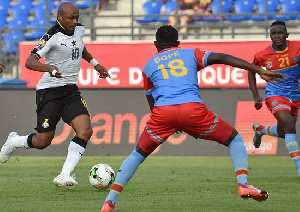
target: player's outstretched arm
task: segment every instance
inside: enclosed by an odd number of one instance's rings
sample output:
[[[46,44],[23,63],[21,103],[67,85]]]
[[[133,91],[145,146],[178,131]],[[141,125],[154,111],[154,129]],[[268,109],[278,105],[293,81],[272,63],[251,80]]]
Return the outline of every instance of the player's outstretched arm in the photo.
[[[46,64],[41,63],[33,54],[29,54],[31,55],[27,58],[25,65],[25,67],[31,70],[41,72],[49,72],[50,76],[52,77],[61,78],[63,77],[61,73],[59,72],[58,68],[52,65]]]
[[[0,63],[0,74],[2,72],[5,67],[4,65]]]
[[[98,72],[99,72],[99,78],[104,78],[109,77],[110,79],[110,76],[107,70],[104,66],[100,65],[97,60],[93,58],[93,56],[89,53],[85,47],[84,48],[82,54],[82,58],[84,59],[92,65],[93,65],[95,70]]]
[[[261,78],[268,82],[274,83],[276,81],[282,82],[286,79],[283,77],[287,75],[276,72],[272,72],[267,70],[265,70],[260,67],[246,61],[240,58],[235,57],[231,55],[220,53],[212,53],[208,56],[207,60],[207,64],[209,65],[216,64],[224,64],[243,69],[259,74]]]

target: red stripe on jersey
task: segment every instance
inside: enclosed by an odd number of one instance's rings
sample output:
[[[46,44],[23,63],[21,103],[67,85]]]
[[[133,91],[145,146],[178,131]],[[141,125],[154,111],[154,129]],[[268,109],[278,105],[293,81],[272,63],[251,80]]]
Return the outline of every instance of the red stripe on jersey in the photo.
[[[205,67],[205,64],[203,64],[204,59],[206,52],[203,51],[197,48],[195,48],[194,54],[197,60],[197,69],[199,70]]]
[[[153,84],[150,80],[143,71],[142,73],[143,75],[144,87],[144,91],[147,91],[145,92],[152,90],[154,86],[153,85]]]

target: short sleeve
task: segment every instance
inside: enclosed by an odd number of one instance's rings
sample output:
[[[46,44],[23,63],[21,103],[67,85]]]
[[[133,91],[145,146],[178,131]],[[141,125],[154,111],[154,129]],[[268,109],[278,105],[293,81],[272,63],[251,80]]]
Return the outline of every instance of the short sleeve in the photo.
[[[37,59],[39,59],[45,55],[52,47],[55,44],[55,40],[54,36],[50,36],[49,34],[45,34],[39,41],[37,45],[31,52]]]
[[[213,52],[207,52],[203,50],[201,50],[197,48],[196,48],[194,52],[196,60],[197,60],[197,64],[198,70],[199,70],[207,66],[207,60],[208,56]]]
[[[146,95],[151,95],[152,93],[153,88],[154,88],[153,84],[150,80],[143,71],[144,90]]]
[[[257,53],[256,55],[255,53],[254,58],[252,63],[256,65],[261,66],[259,61],[257,57]]]

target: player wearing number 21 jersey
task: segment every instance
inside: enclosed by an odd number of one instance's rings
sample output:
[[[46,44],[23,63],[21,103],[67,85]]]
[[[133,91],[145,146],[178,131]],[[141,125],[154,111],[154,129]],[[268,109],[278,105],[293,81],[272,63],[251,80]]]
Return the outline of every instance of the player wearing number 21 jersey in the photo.
[[[300,75],[300,42],[287,40],[289,34],[288,34],[285,22],[280,21],[276,21],[271,24],[270,33],[272,44],[261,51],[255,54],[253,63],[274,72],[286,74],[286,81],[274,84],[268,83],[266,84],[265,101],[266,105],[272,114],[276,117],[277,123],[271,126],[267,126],[257,123],[252,124],[255,133],[253,139],[255,147],[259,149],[263,135],[268,135],[283,138],[291,158],[297,170],[298,177],[300,174],[300,150],[297,142],[296,129],[296,125],[300,103],[299,83]],[[255,103],[255,107],[258,111],[262,106],[262,99],[259,95],[256,84],[255,73],[249,73],[248,78],[250,88],[252,92]]]
[[[262,201],[268,199],[268,193],[262,190],[258,190],[251,186],[247,182],[248,156],[241,136],[232,126],[220,117],[211,111],[207,109],[200,96],[197,77],[197,72],[205,66],[217,63],[222,63],[250,70],[259,74],[268,81],[272,81],[281,75],[266,71],[241,59],[226,54],[207,52],[197,49],[183,49],[179,48],[178,33],[176,29],[171,26],[161,26],[157,31],[155,45],[159,53],[154,55],[145,66],[143,71],[144,79],[144,87],[149,105],[152,112],[149,120],[146,124],[145,128],[140,137],[137,145],[131,154],[122,164],[114,182],[102,208],[102,212],[114,211],[117,197],[134,174],[138,167],[145,159],[149,155],[171,135],[178,131],[183,131],[196,138],[201,138],[216,141],[230,148],[231,157],[234,164],[238,183],[239,195],[244,198],[252,198],[258,201]]]

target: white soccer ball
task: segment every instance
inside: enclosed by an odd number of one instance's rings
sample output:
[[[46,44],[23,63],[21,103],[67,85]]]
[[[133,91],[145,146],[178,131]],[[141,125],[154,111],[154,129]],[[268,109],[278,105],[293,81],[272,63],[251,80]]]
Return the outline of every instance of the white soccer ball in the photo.
[[[89,181],[93,187],[97,189],[102,190],[109,188],[111,184],[115,181],[115,173],[112,167],[106,164],[95,164],[91,169],[89,173]]]

